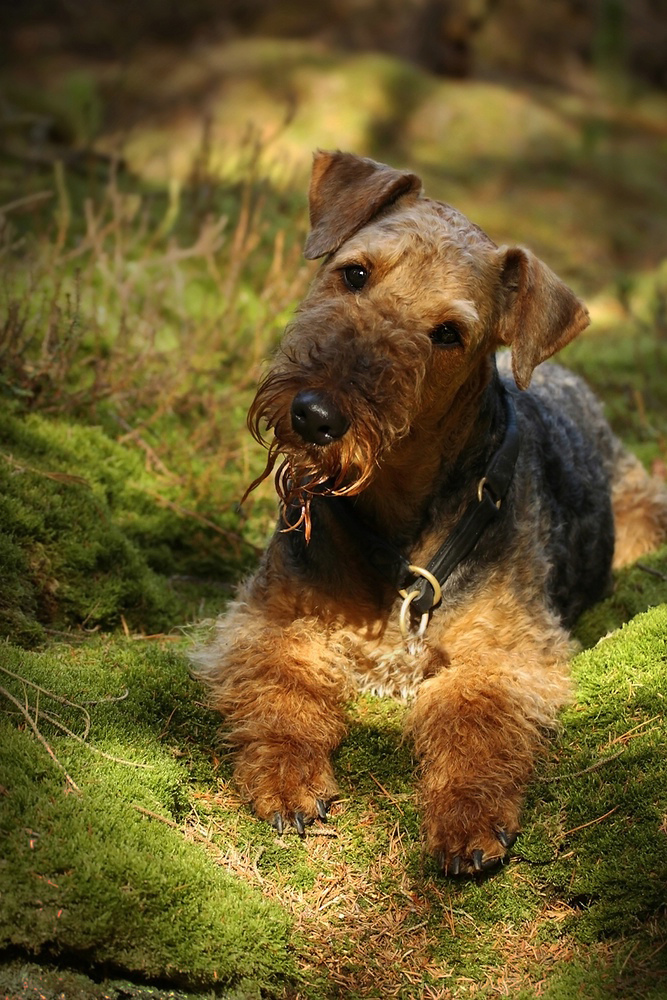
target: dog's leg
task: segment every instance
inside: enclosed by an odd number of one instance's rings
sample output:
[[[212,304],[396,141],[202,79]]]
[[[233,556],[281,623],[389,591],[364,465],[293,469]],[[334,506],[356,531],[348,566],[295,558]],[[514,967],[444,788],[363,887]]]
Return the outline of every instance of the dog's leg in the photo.
[[[200,675],[210,686],[213,706],[225,717],[226,740],[236,751],[235,777],[239,787],[252,803],[256,814],[282,830],[283,825],[292,822],[301,833],[304,822],[326,815],[326,805],[338,793],[329,756],[345,732],[341,703],[346,691],[346,680],[328,651],[317,619],[279,620],[276,606],[265,610],[241,600],[218,623],[218,638],[196,655]]]
[[[446,646],[452,665],[422,685],[410,714],[409,725],[422,766],[421,794],[426,844],[445,873],[456,874],[493,867],[503,858],[519,831],[521,801],[546,729],[554,725],[556,710],[569,699],[568,660],[573,650],[567,634],[543,606],[531,609],[521,605],[503,588],[479,601],[446,633]]]
[[[615,530],[614,568],[619,568],[633,562],[641,556],[657,548],[667,540],[667,489],[664,482],[648,475],[637,458],[620,448],[612,485],[612,501]]]

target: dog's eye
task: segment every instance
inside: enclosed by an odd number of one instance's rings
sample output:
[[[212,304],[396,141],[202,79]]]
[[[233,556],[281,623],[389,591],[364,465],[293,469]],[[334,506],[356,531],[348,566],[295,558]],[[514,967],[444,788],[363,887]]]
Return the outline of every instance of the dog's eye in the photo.
[[[367,282],[369,275],[368,270],[360,265],[353,264],[345,267],[342,270],[343,279],[348,289],[354,292],[361,290]]]
[[[447,322],[439,325],[432,330],[429,335],[431,340],[434,345],[447,347],[449,346],[460,345],[462,341],[460,328],[455,322]]]

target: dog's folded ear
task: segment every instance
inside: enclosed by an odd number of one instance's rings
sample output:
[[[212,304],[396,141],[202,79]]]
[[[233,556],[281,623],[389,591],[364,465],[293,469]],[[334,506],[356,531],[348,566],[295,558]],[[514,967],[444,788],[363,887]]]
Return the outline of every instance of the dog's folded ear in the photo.
[[[520,247],[500,248],[501,264],[502,312],[499,326],[500,342],[511,346],[513,374],[518,387],[523,390],[529,385],[534,368],[566,345],[589,324],[590,318],[585,305],[563,281],[530,251]]]
[[[338,151],[330,152],[320,150],[315,153],[309,193],[311,231],[306,240],[304,254],[307,259],[315,259],[337,250],[343,242],[368,222],[381,210],[403,195],[421,192],[421,180],[415,174],[394,169],[366,158]]]

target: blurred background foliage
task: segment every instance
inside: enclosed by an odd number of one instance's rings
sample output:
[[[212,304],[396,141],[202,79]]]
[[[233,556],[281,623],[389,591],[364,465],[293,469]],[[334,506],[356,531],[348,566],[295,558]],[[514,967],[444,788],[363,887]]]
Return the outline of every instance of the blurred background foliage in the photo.
[[[140,5],[131,0],[26,0],[5,6],[5,51],[30,55],[67,45],[79,52],[109,58],[126,58],[149,37],[156,42],[183,45],[194,41],[221,42],[252,36],[316,41],[336,50],[377,51],[399,56],[433,73],[462,78],[474,75],[505,74],[542,83],[582,85],[593,67],[616,75],[620,69],[646,85],[664,87],[667,83],[664,54],[667,43],[667,28],[662,0],[554,0],[540,5],[527,0],[324,0],[313,6],[295,0],[188,0],[182,3],[145,0]]]

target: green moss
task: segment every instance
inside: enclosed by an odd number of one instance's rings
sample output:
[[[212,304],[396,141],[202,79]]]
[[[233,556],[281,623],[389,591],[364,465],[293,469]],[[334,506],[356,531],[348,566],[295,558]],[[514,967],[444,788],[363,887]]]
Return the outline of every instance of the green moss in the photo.
[[[67,789],[60,770],[31,732],[18,730],[15,718],[6,715],[1,719],[3,804],[0,825],[5,851],[0,868],[0,944],[7,946],[122,968],[143,977],[165,979],[188,985],[217,983],[246,988],[248,996],[275,992],[279,983],[292,972],[286,916],[255,890],[219,869],[204,847],[175,827],[189,811],[191,776],[199,754],[213,742],[215,722],[197,704],[198,689],[188,677],[183,657],[151,647],[140,649],[128,642],[77,650],[65,645],[40,654],[0,646],[0,678],[4,686],[40,705],[35,713],[54,753],[82,791]],[[7,669],[78,704],[130,691],[126,699],[89,705],[92,722],[89,747],[75,741],[49,722],[46,712],[54,713],[67,728],[81,732],[83,711],[50,699],[7,675]],[[92,751],[91,746],[125,760],[117,763]],[[198,747],[183,760],[188,745]]]
[[[667,364],[667,339],[661,335],[657,322],[645,327],[637,318],[610,326],[600,324],[566,349],[561,356],[563,362],[582,374],[604,401],[607,416],[614,429],[647,465],[663,456],[664,435],[667,431],[667,388],[662,374]]]
[[[655,953],[655,942],[642,942],[642,946],[624,946],[616,955],[579,957],[559,963],[551,973],[539,996],[545,1000],[571,1000],[575,997],[584,997],[588,1000],[610,1000],[613,996],[630,1000],[663,1000],[665,993],[664,983],[665,969],[659,957]],[[522,989],[514,995],[516,1000],[535,1000],[535,991]],[[626,964],[632,957],[638,968],[627,971]]]
[[[96,981],[82,971],[58,966],[52,963],[37,964],[29,961],[13,960],[0,965],[0,989],[9,1000],[97,1000],[214,1000],[216,993],[210,990],[203,993],[198,990],[196,996],[189,991],[161,986],[141,985],[117,978],[106,978]],[[226,989],[224,996],[230,1000],[250,1000],[254,991]]]
[[[577,704],[563,715],[564,738],[558,754],[558,772],[550,778],[556,785],[538,787],[534,794],[550,804],[545,810],[551,813],[551,847],[544,845],[540,856],[574,852],[574,860],[560,861],[546,875],[552,887],[574,910],[565,927],[585,942],[632,934],[660,916],[664,906],[664,885],[667,878],[667,842],[663,828],[667,802],[662,764],[665,735],[664,708],[667,692],[667,603],[641,614],[593,648],[577,656],[572,666],[577,685]]]
[[[616,574],[611,595],[583,614],[576,625],[575,636],[585,647],[593,645],[600,639],[647,608],[664,603],[667,592],[666,584],[667,576],[667,547],[655,553],[647,554],[635,565],[624,569]]]
[[[194,617],[197,602],[211,592],[206,574],[221,582],[238,561],[223,544],[216,549],[204,538],[198,521],[155,500],[155,480],[147,473],[138,453],[111,440],[100,428],[82,426],[66,420],[48,420],[37,414],[19,416],[4,406],[0,426],[0,521],[3,527],[0,550],[3,571],[0,580],[0,633],[29,646],[43,637],[45,628],[60,630],[80,625],[88,629],[118,625],[122,616],[130,629],[150,633],[161,632]],[[187,575],[195,567],[201,585],[195,594]]]

